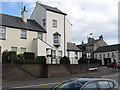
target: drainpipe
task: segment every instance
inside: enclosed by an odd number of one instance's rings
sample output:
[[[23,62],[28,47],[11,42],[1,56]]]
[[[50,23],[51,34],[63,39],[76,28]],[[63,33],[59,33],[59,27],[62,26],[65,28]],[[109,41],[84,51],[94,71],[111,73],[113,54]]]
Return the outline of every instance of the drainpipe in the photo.
[[[66,56],[66,48],[65,41],[66,43],[65,32],[65,14],[64,16],[64,56]]]

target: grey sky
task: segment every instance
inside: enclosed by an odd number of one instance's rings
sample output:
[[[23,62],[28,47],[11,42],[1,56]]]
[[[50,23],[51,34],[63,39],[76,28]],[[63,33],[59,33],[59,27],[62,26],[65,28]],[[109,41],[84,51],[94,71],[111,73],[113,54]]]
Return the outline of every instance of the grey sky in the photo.
[[[114,44],[118,43],[118,1],[120,0],[39,0],[42,3],[45,4],[49,5],[53,7],[56,7],[64,12],[68,14],[67,17],[69,21],[73,24],[72,31],[72,41],[78,44],[82,43],[80,42],[82,41],[86,42],[87,36],[88,34],[92,32],[93,34],[92,38],[93,36],[96,40],[100,35],[103,35],[105,41],[109,44]],[[30,7],[32,11],[33,10],[35,6],[35,2],[38,1],[38,0],[27,0],[27,4],[29,9]],[[13,1],[18,1],[16,0],[10,0]],[[2,0],[5,1],[9,1],[7,0]],[[22,0],[22,1],[26,1],[26,0]]]

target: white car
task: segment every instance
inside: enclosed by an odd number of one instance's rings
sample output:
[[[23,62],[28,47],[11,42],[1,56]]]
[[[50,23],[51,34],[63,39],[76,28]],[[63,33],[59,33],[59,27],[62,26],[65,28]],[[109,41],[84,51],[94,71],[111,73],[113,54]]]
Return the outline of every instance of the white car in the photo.
[[[67,81],[61,83],[52,89],[53,90],[120,90],[120,88],[118,84],[115,80],[103,78],[77,78],[75,79],[74,79]]]

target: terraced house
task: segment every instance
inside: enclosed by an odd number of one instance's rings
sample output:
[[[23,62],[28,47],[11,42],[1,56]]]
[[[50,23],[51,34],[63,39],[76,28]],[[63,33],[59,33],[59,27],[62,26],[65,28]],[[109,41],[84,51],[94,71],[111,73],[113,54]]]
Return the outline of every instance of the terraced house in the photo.
[[[67,56],[71,58],[73,64],[77,64],[77,60],[82,56],[81,53],[80,49],[78,48],[71,42],[72,38],[71,32],[72,24],[68,21],[67,17],[66,19],[67,14],[54,7],[51,7],[37,2],[33,12],[30,18],[31,19],[27,19],[27,14],[26,7],[24,7],[24,9],[22,12],[22,17],[17,17],[9,15],[4,14],[0,14],[0,18],[2,19],[2,23],[0,23],[0,50],[1,54],[2,52],[7,50],[10,51],[15,51],[18,53],[16,54],[27,52],[34,52],[36,56],[46,56],[48,65],[49,64],[54,63],[59,63],[60,58],[64,56]]]

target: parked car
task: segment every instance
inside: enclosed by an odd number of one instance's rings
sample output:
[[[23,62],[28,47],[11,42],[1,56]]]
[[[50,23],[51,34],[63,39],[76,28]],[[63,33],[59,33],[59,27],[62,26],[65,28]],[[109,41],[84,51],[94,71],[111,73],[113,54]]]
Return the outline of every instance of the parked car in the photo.
[[[116,68],[114,69],[119,68],[120,68],[120,63],[114,63],[114,62],[110,64],[109,63],[108,68],[112,67],[110,68]]]
[[[120,90],[118,86],[118,84],[115,80],[103,78],[75,78],[77,79],[73,79],[71,80],[65,81],[57,85],[56,87],[52,88],[52,90]]]

